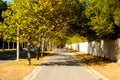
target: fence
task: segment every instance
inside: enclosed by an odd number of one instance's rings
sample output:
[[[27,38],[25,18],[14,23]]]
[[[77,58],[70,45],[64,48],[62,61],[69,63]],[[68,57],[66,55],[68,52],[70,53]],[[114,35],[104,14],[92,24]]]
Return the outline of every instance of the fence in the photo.
[[[80,52],[84,52],[90,54],[91,54],[102,57],[113,60],[119,62],[120,62],[120,38],[116,40],[108,40],[110,41],[106,40],[96,41],[88,42],[78,43],[67,45],[66,44],[66,48],[75,50]]]

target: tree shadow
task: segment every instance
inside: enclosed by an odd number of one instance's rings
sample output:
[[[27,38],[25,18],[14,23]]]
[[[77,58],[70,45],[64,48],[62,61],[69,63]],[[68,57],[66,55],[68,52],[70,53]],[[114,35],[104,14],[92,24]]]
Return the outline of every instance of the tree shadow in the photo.
[[[44,51],[43,56],[47,56],[51,54],[49,52],[45,52]]]
[[[48,62],[40,64],[39,66],[80,66],[80,64],[78,62],[74,61],[61,61],[57,62]]]
[[[109,63],[115,62],[116,61],[112,61],[112,60],[100,57],[89,54],[76,54],[75,56],[79,62],[83,64],[88,66],[99,65],[105,65]]]
[[[54,53],[52,54],[51,54],[47,57],[51,58],[46,62],[42,63],[38,65],[35,66],[80,66],[79,62],[76,60],[70,55],[66,55],[58,53]],[[53,59],[53,57],[54,57],[54,58]]]

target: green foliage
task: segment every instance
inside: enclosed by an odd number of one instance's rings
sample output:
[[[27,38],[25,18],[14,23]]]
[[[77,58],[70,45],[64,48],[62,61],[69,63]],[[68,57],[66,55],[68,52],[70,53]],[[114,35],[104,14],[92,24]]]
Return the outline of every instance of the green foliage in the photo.
[[[54,43],[59,43],[62,38],[66,40],[66,30],[63,29],[63,27],[69,23],[74,21],[75,20],[74,15],[75,17],[74,11],[71,9],[74,7],[73,2],[72,0],[37,0],[14,0],[13,2],[9,3],[8,4],[8,8],[7,10],[3,12],[2,16],[3,16],[5,20],[4,25],[8,27],[5,30],[7,34],[3,37],[7,40],[12,38],[12,39],[16,40],[17,32],[17,27],[19,27],[20,33],[20,41],[23,42],[30,42],[32,44],[40,43],[39,42],[41,34],[43,39],[49,40]],[[10,36],[10,38],[7,37]],[[8,31],[9,30],[11,31]]]
[[[3,22],[4,20],[2,17],[2,11],[5,11],[7,8],[7,3],[2,1],[3,0],[0,0],[0,22]]]
[[[99,0],[91,0],[88,6],[88,9],[92,9],[89,11],[93,11],[92,12],[90,16],[90,20],[91,20],[89,24],[93,27],[90,28],[95,31],[97,36],[100,38],[103,38],[105,35],[105,38],[108,34],[113,33],[114,26],[113,25],[113,16],[114,8],[113,4],[114,6],[114,1],[110,0],[112,1],[108,0],[103,0],[105,1],[101,0],[97,1]]]
[[[69,37],[67,41],[66,40],[66,44],[70,44],[83,42],[87,41],[88,40],[84,37],[77,35],[72,36],[74,37]]]
[[[115,10],[114,14],[115,24],[120,27],[120,0],[116,0],[115,5]]]
[[[120,7],[119,5],[120,1],[118,0],[112,1],[114,0],[13,0],[13,2],[9,3],[7,3],[8,7],[6,11],[2,11],[2,16],[4,19],[4,23],[0,23],[2,24],[0,26],[4,26],[2,27],[0,27],[0,33],[4,38],[6,40],[16,40],[17,32],[17,27],[19,27],[20,33],[20,41],[23,42],[29,42],[32,44],[36,43],[35,44],[39,43],[40,38],[41,39],[44,39],[53,43],[58,44],[64,44],[69,35],[70,36],[76,35],[83,36],[90,40],[96,39],[100,39],[111,38],[112,34],[116,33],[115,32],[114,27],[115,29],[115,25],[118,26],[120,25],[119,15],[120,11]],[[77,42],[76,40],[75,42],[75,37],[73,37],[73,43]],[[65,29],[65,26],[71,26],[66,28],[68,29]],[[78,40],[78,42],[80,41],[82,40]],[[63,41],[65,42],[60,42]],[[69,40],[68,43],[70,42]],[[111,37],[110,35],[111,33]]]
[[[120,1],[118,0],[92,0],[86,1],[88,0],[83,0],[83,2],[82,2],[78,0],[75,0],[78,2],[75,4],[79,5],[74,9],[77,16],[77,19],[75,23],[72,23],[72,27],[69,29],[73,29],[74,32],[80,34],[82,36],[87,37],[88,40],[105,39],[111,39],[116,35],[114,34],[119,35],[118,27],[116,32],[115,28],[116,30],[116,26],[115,25],[119,26],[119,3]]]
[[[0,13],[2,9],[2,11],[3,11],[7,9],[7,3],[2,1],[3,0],[0,0]]]

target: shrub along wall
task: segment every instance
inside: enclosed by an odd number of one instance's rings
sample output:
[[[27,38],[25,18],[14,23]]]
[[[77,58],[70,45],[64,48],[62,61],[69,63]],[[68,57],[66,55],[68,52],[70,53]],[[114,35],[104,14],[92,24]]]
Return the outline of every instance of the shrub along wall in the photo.
[[[66,48],[75,50],[80,52],[84,52],[90,54],[91,54],[102,57],[113,60],[119,62],[120,62],[120,38],[116,40],[106,40],[96,41],[88,42],[78,43],[67,45],[66,44]]]

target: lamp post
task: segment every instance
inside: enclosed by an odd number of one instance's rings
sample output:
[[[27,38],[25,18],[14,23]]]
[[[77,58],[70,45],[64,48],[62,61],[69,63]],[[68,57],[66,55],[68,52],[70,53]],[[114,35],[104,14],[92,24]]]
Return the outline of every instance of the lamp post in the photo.
[[[19,61],[19,52],[20,54],[19,47],[19,41],[20,43],[19,38],[19,25],[17,28],[17,51],[16,58],[17,56],[16,60]]]

